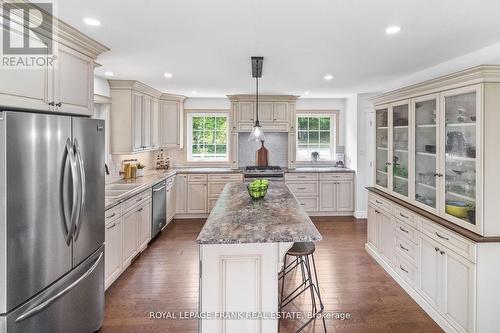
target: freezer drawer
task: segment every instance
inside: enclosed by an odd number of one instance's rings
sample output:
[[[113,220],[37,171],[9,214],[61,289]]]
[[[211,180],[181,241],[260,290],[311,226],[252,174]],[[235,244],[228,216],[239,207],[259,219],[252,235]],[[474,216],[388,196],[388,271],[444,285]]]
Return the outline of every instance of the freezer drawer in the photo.
[[[0,333],[87,333],[96,331],[101,327],[104,313],[104,247],[102,247],[81,264],[52,286],[15,310],[0,318]]]

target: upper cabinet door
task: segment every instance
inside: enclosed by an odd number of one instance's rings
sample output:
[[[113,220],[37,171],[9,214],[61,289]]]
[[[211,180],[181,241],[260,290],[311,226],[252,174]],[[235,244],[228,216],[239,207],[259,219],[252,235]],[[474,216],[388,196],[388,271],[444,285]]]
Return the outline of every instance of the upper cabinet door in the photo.
[[[259,102],[258,105],[258,115],[259,121],[264,122],[273,122],[274,118],[274,106],[273,102]]]
[[[444,178],[443,196],[445,200],[442,210],[445,217],[464,227],[477,232],[481,232],[480,220],[480,207],[476,206],[481,202],[479,195],[481,191],[478,180],[481,175],[481,129],[479,125],[481,121],[481,85],[468,87],[452,90],[442,93],[442,106],[444,111],[442,125],[442,149],[445,153],[441,162]]]
[[[142,121],[143,123],[142,115],[143,101],[143,96],[139,94],[133,93],[132,96],[132,117],[133,121],[132,128],[133,133],[132,137],[133,145],[133,151],[142,150]]]
[[[161,114],[160,118],[161,126],[161,145],[164,146],[179,145],[180,128],[179,121],[180,114],[179,107],[179,103],[174,101],[161,101]]]
[[[415,186],[414,195],[414,199],[417,204],[435,211],[437,208],[437,191],[439,178],[438,167],[438,155],[439,151],[438,138],[439,129],[437,126],[439,114],[438,107],[438,95],[431,95],[413,100],[414,124],[414,129],[415,133],[414,140],[414,182]]]
[[[289,103],[287,102],[275,102],[274,105],[274,121],[279,122],[288,122],[289,120],[289,112],[290,114],[289,107]]]
[[[392,114],[391,140],[392,156],[392,189],[393,193],[406,197],[408,197],[409,191],[408,171],[409,163],[409,112],[409,102],[400,103],[391,106]]]
[[[142,121],[143,119],[142,126],[142,148],[145,149],[150,148],[152,145],[152,118],[151,105],[152,99],[148,96],[143,96],[143,114]]]
[[[248,123],[254,122],[255,112],[255,103],[251,102],[241,102],[239,103],[238,114],[238,121],[241,122],[250,122]]]
[[[54,96],[53,101],[55,102],[58,112],[89,115],[93,112],[93,73],[94,71],[92,59],[67,47],[60,45],[58,52],[58,61],[57,66],[54,72]]]
[[[389,177],[388,175],[390,171],[388,167],[389,163],[389,129],[388,125],[389,121],[389,111],[388,107],[382,107],[376,110],[376,158],[375,173],[376,185],[384,189],[388,189],[389,181]]]

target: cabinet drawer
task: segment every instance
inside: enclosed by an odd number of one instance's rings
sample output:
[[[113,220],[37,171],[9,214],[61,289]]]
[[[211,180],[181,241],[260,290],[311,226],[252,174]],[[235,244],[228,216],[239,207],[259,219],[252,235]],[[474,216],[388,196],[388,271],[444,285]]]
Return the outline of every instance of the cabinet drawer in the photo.
[[[371,193],[369,196],[369,201],[378,208],[383,209],[388,212],[392,213],[392,205],[388,200],[384,199],[377,195],[375,195]]]
[[[316,173],[286,173],[285,176],[285,180],[288,181],[317,181],[318,179],[318,174]]]
[[[207,182],[207,175],[205,174],[189,174],[188,177],[188,182]]]
[[[121,216],[122,205],[120,204],[113,207],[109,209],[105,211],[105,225],[113,221]]]
[[[396,218],[407,223],[412,226],[412,227],[417,228],[417,218],[414,213],[411,212],[399,206],[395,205],[393,205],[393,213]]]
[[[406,238],[407,239],[415,243],[415,244],[418,243],[418,237],[417,230],[405,223],[397,219],[395,219],[395,228],[396,234]]]
[[[297,197],[314,196],[318,195],[318,183],[316,182],[301,182],[299,183],[287,183],[287,184],[290,189]]]
[[[401,256],[398,254],[395,259],[395,268],[396,272],[406,280],[413,286],[416,286],[416,284],[418,273],[416,266],[413,265],[406,260]]]
[[[318,211],[318,199],[316,198],[298,198],[298,200],[299,204],[303,207],[305,211],[310,212],[314,212]]]
[[[123,203],[123,210],[124,212],[128,211],[132,208],[141,203],[142,203],[151,198],[151,189],[149,189],[129,199]]]
[[[319,179],[322,180],[353,180],[353,174],[351,173],[322,173],[319,175]]]
[[[416,265],[417,263],[418,248],[416,244],[403,237],[400,237],[398,234],[396,237],[396,253],[401,256],[413,265]]]
[[[435,223],[422,218],[421,219],[421,231],[428,236],[449,248],[453,250],[460,255],[463,256],[473,262],[476,262],[476,244],[469,240],[445,228],[440,226]]]
[[[209,174],[208,177],[208,181],[211,182],[242,182],[244,177],[240,174]]]

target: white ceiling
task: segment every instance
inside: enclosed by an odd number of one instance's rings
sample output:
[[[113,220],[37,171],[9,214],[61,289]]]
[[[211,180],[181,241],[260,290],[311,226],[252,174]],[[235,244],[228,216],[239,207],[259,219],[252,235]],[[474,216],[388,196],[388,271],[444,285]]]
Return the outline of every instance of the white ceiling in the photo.
[[[236,93],[253,93],[255,83],[251,78],[250,55],[265,56],[261,88],[263,93],[295,94],[302,95],[309,90],[309,97],[338,97],[353,93],[379,90],[383,84],[500,41],[500,1],[496,0],[289,0],[144,0],[140,1],[120,0],[60,0],[58,4],[58,17],[109,47],[111,51],[100,56],[98,60],[103,66],[95,71],[100,75],[111,70],[117,79],[138,79],[162,91],[193,96],[192,91],[196,89],[198,97],[218,97]],[[395,24],[402,26],[401,34],[390,36],[385,34],[385,27]],[[91,27],[83,23],[83,17],[92,17],[101,21],[101,27]],[[323,79],[324,74],[332,74],[335,78],[329,82]],[[162,76],[166,71],[174,74],[173,78],[167,79]]]

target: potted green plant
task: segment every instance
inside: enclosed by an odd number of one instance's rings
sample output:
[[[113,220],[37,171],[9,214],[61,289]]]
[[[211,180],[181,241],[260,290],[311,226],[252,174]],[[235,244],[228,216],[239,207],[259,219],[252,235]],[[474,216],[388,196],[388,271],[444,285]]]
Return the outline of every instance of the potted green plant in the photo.
[[[140,177],[144,176],[145,166],[144,164],[138,163],[137,166],[137,177]]]

